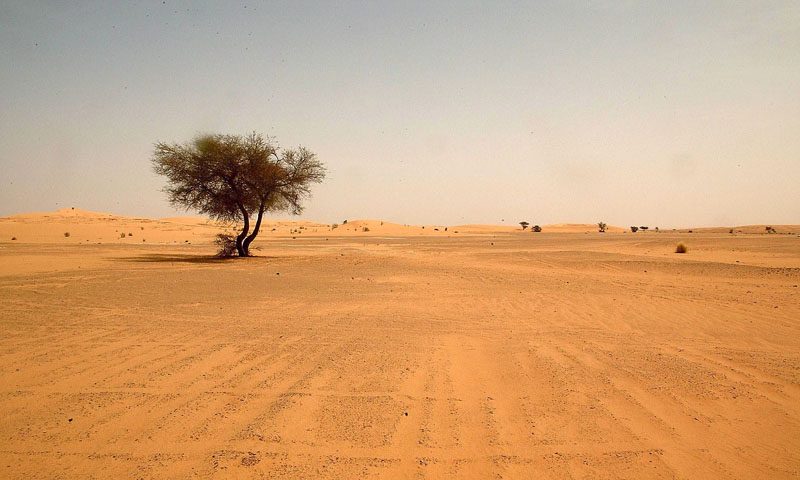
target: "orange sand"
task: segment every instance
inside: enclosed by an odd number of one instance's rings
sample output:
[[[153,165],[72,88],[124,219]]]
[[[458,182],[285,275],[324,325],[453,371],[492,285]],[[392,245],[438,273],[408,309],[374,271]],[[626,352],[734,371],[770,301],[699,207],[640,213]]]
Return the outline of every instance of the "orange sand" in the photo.
[[[555,226],[537,234],[505,226],[408,226],[359,220],[337,227],[305,222],[268,222],[255,258],[218,261],[209,242],[220,226],[202,219],[136,219],[71,210],[0,218],[0,478],[18,478],[798,478],[800,468],[800,239],[794,234],[708,233],[599,233],[591,226]],[[690,246],[685,256],[672,253],[678,240]],[[775,227],[779,232],[800,231],[797,227]]]

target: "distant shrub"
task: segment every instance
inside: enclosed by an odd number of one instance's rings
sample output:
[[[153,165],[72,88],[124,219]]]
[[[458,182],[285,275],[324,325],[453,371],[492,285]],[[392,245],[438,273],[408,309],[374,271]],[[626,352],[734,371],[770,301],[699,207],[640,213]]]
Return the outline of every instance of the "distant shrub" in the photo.
[[[343,225],[348,223],[348,220],[345,219],[342,223]]]
[[[643,231],[646,231],[650,228],[647,226],[640,226],[639,229]]]
[[[133,235],[134,234],[129,232],[127,235],[128,237],[132,237]]]
[[[676,247],[675,253],[683,254],[688,252],[688,248],[685,243],[681,242],[679,242]]]
[[[734,232],[733,228],[732,230],[731,228],[729,231],[730,234],[733,234]]]
[[[600,233],[602,233],[606,231],[607,225],[605,222],[598,222],[597,225]]]
[[[768,234],[771,234],[776,233],[776,230],[771,226],[766,226],[765,229]]]
[[[235,256],[237,252],[236,247],[236,235],[225,233],[220,233],[216,235],[214,242],[218,249],[216,256],[220,258],[229,258]]]
[[[525,231],[529,225],[529,222],[525,221],[521,221],[520,223],[519,221],[520,226],[521,226],[523,231]]]
[[[143,232],[144,228],[143,226],[139,228],[141,229],[139,230],[142,230]]]
[[[630,228],[631,232],[635,233],[636,232],[638,231],[638,227],[634,226],[631,226]]]
[[[64,232],[64,237],[68,238],[69,236],[70,238],[70,233],[68,232]]]
[[[541,227],[538,225],[534,225],[532,228],[532,232],[537,232],[537,233],[542,231],[542,227]]]
[[[124,232],[120,233],[120,238],[125,238],[126,236]]]
[[[368,232],[371,230],[367,227],[365,225],[362,229],[363,232]]]
[[[17,238],[18,237],[12,236],[11,240],[14,241],[18,240],[17,239]]]

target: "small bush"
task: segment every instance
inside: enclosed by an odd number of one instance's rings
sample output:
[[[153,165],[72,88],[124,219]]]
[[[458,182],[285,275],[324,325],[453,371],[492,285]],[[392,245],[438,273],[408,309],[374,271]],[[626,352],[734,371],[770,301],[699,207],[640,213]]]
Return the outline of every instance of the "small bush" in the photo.
[[[604,233],[607,227],[607,224],[604,222],[598,222],[597,225],[600,233]]]
[[[120,233],[120,238],[125,238],[126,236],[124,232],[122,233]]]
[[[537,232],[537,233],[542,231],[542,228],[538,225],[534,225],[532,228],[532,232]]]
[[[363,228],[363,232],[368,232],[371,230],[368,227],[364,226]]]
[[[128,237],[132,237],[133,235],[133,234],[129,232],[127,235]]]
[[[70,238],[70,233],[68,232],[64,232],[64,237],[68,238],[69,236]]]
[[[13,241],[16,241],[17,239],[18,238],[14,236],[10,239]]]
[[[675,253],[683,254],[688,252],[688,248],[685,243],[681,242],[679,242],[676,247]]]
[[[631,226],[630,228],[631,232],[635,233],[636,232],[637,232],[639,228],[636,226]]]
[[[342,223],[343,224],[347,224],[348,222],[349,221],[345,219]]]
[[[236,236],[232,234],[221,233],[216,235],[214,243],[218,248],[217,257],[222,258],[232,258],[236,253]]]

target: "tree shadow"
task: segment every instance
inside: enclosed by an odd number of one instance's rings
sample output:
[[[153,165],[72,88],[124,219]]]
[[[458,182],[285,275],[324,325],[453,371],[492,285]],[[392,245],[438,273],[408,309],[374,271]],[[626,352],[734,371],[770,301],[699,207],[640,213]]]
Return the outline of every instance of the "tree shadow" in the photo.
[[[183,254],[147,254],[130,257],[123,257],[111,258],[115,261],[134,263],[177,263],[200,264],[233,264],[239,262],[250,261],[248,262],[269,260],[279,258],[268,256],[253,256],[242,258],[238,257],[222,258],[216,256]]]
[[[179,263],[202,264],[220,264],[238,260],[235,258],[220,258],[215,256],[199,255],[175,254],[148,254],[132,257],[128,257],[114,258],[113,260],[132,263]]]

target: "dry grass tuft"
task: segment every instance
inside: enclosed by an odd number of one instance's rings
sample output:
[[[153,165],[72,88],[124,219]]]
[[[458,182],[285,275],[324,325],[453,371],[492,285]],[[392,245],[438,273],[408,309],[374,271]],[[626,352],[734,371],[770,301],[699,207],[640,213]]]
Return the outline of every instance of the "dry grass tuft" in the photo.
[[[675,253],[684,254],[682,253],[687,253],[688,249],[688,248],[685,243],[681,242],[679,242],[676,247]]]
[[[236,236],[231,234],[223,233],[218,233],[213,243],[218,247],[217,257],[222,258],[230,258],[236,255],[237,251],[236,244]]]

